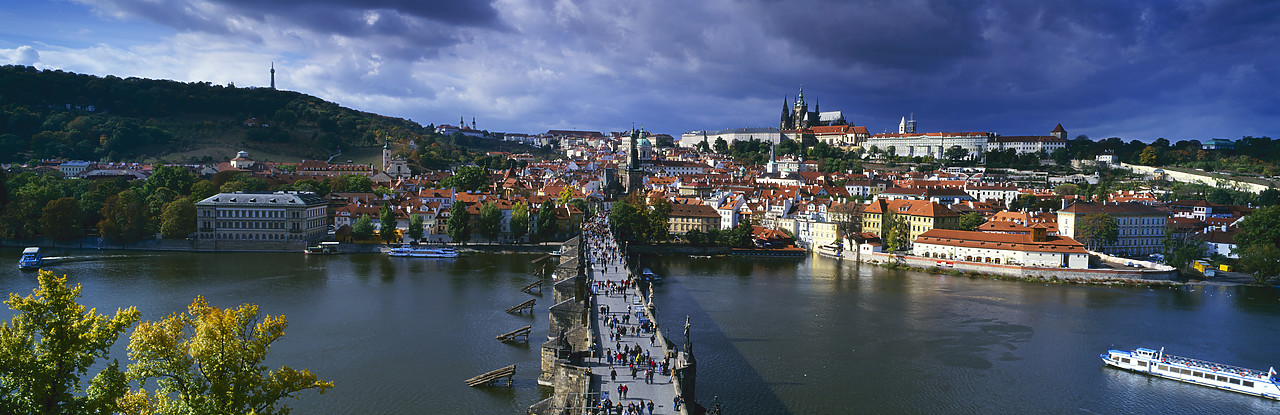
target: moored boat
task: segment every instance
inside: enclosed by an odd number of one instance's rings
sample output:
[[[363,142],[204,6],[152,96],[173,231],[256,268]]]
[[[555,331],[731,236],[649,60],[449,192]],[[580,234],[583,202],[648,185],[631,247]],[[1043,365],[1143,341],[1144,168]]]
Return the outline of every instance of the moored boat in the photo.
[[[842,244],[833,243],[831,244],[823,245],[815,247],[814,251],[819,254],[836,258],[841,258],[844,251]]]
[[[332,255],[341,253],[339,248],[340,244],[339,242],[322,242],[317,246],[304,248],[304,254],[311,255]]]
[[[1272,399],[1280,400],[1280,387],[1274,367],[1267,372],[1218,363],[1165,354],[1162,347],[1159,351],[1145,348],[1139,348],[1131,351],[1123,350],[1111,350],[1100,356],[1107,365],[1138,372],[1180,381]]]
[[[388,255],[395,257],[433,258],[455,258],[460,255],[456,249],[449,247],[434,247],[418,246],[414,247],[406,246],[394,248],[387,251]]]
[[[20,257],[18,265],[20,269],[34,269],[40,267],[44,262],[44,257],[39,247],[29,247],[24,249],[21,257]]]
[[[659,282],[663,279],[648,268],[644,268],[641,273],[641,277],[644,281],[653,282]]]

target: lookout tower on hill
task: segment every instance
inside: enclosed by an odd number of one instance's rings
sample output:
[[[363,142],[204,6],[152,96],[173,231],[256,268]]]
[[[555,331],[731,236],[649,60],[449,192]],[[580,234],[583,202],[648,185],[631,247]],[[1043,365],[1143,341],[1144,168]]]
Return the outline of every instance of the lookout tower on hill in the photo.
[[[276,90],[275,79],[275,74],[276,70],[274,68],[274,64],[272,61],[270,71],[270,88],[274,90],[275,88]]]

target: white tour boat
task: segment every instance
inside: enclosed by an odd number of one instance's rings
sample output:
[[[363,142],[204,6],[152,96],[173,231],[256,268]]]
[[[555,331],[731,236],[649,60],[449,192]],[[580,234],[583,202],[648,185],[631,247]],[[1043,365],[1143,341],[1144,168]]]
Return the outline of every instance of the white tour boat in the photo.
[[[394,257],[434,258],[456,258],[460,255],[456,249],[449,247],[408,246],[394,247],[387,251],[388,255]]]
[[[29,247],[24,249],[19,261],[19,269],[34,269],[43,265],[44,259],[43,255],[39,247]]]
[[[1100,356],[1107,365],[1166,378],[1272,399],[1280,400],[1280,388],[1274,367],[1267,372],[1165,354],[1162,347],[1159,351],[1145,348],[1140,348],[1130,351],[1113,349]]]

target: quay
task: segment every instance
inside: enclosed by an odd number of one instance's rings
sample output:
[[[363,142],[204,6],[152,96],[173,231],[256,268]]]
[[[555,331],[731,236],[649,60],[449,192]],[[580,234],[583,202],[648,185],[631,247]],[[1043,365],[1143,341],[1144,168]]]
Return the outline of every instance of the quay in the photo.
[[[667,331],[659,325],[647,282],[642,282],[634,265],[628,262],[623,248],[617,245],[611,234],[605,216],[598,216],[583,227],[582,235],[564,243],[561,261],[553,276],[553,304],[550,308],[551,329],[542,349],[540,384],[554,388],[552,396],[531,406],[527,412],[531,414],[620,414],[630,405],[643,406],[642,414],[649,414],[649,403],[653,404],[652,414],[698,414],[695,398],[696,365],[689,336],[688,320],[683,328],[684,340],[682,349],[666,337]],[[675,402],[678,396],[682,403],[677,410]],[[620,392],[620,386],[626,389],[625,398]],[[621,350],[626,357],[617,356]]]

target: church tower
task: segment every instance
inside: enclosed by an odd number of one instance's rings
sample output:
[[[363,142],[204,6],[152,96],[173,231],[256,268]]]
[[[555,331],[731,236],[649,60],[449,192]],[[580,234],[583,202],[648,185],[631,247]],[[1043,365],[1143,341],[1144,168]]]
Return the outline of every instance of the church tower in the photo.
[[[1067,132],[1060,123],[1051,131],[1051,135],[1061,140],[1066,141],[1067,139]]]
[[[804,100],[803,93],[803,87],[801,87],[793,107],[793,117],[792,128],[797,130],[807,128],[811,126],[811,122],[808,110],[807,104]]]
[[[274,68],[274,62],[271,63],[270,74],[270,88],[274,90],[275,88],[276,90],[275,79],[275,74],[276,70]]]
[[[899,134],[912,134],[916,133],[916,122],[914,119],[914,114],[912,114],[910,118],[904,117],[902,119],[899,126]]]

